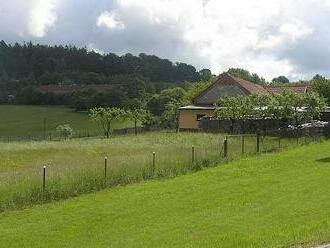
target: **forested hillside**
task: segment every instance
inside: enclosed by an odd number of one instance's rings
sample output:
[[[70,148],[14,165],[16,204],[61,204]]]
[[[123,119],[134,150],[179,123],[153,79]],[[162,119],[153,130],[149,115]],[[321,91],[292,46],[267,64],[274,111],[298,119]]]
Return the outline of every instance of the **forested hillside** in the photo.
[[[1,77],[20,80],[25,79],[33,80],[36,84],[65,83],[78,83],[95,84],[108,83],[112,81],[114,76],[121,75],[139,75],[148,78],[152,81],[177,82],[186,80],[191,81],[199,80],[199,74],[193,66],[183,63],[173,63],[169,60],[143,54],[136,56],[129,54],[121,56],[111,53],[102,55],[93,51],[89,51],[85,48],[79,48],[72,46],[59,46],[33,45],[32,43],[8,45],[2,40],[0,43],[0,73]]]
[[[68,103],[62,99],[45,102],[41,100],[35,100],[31,102],[32,98],[37,99],[36,95],[30,96],[26,94],[38,85],[57,84],[118,84],[125,85],[125,88],[136,87],[136,81],[142,81],[144,90],[151,93],[159,93],[162,89],[174,86],[186,81],[191,82],[195,82],[201,80],[201,74],[191,65],[183,63],[173,63],[167,59],[162,59],[152,55],[141,54],[137,56],[130,54],[126,54],[121,56],[111,53],[102,55],[84,48],[79,48],[72,46],[57,46],[35,45],[31,43],[9,45],[2,41],[0,43],[0,84],[1,89],[0,102],[6,102],[9,95],[17,96],[15,101],[19,103],[34,103],[49,104]],[[120,96],[124,92],[118,92],[114,95]]]

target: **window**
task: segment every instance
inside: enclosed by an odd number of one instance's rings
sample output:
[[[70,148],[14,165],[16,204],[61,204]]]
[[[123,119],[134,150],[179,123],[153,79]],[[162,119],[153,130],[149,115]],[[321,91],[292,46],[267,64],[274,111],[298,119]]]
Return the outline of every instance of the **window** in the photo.
[[[198,121],[199,121],[206,115],[204,114],[197,114],[196,119]]]

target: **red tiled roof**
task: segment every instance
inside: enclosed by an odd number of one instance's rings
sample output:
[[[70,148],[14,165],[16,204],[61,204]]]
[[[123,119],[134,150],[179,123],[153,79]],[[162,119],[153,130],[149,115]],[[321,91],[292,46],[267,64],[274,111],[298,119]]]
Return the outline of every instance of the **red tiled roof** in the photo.
[[[57,84],[51,84],[49,85],[43,85],[39,87],[39,91],[43,94],[45,94],[49,93],[61,95],[66,94],[71,94],[77,92],[83,92],[87,91],[91,89],[96,91],[98,93],[103,93],[108,92],[112,90],[118,86],[114,85],[107,84],[99,85],[82,85],[72,84],[68,85],[62,84],[55,85]]]
[[[213,105],[216,98],[219,98],[220,96],[219,92],[217,92],[217,86],[222,85],[234,85],[238,86],[245,95],[256,94],[256,95],[279,94],[286,90],[293,91],[294,93],[303,94],[312,91],[312,87],[309,85],[296,85],[274,86],[269,85],[267,86],[263,86],[231,75],[227,73],[222,73],[224,74],[219,75],[215,81],[204,90],[194,97],[192,102],[196,105],[205,105],[209,106]],[[215,96],[219,94],[218,97]],[[212,92],[212,94],[209,93]]]
[[[226,74],[230,77],[238,84],[247,91],[251,94],[263,95],[268,94],[268,91],[262,86],[252,82],[236,77],[233,76],[229,74]]]
[[[309,85],[294,85],[276,86],[268,85],[270,86],[265,86],[265,88],[269,93],[278,94],[279,94],[287,90],[287,91],[291,91],[298,94],[302,94],[313,91],[312,90],[312,87]]]
[[[227,73],[222,73],[224,74],[219,75],[215,81],[205,89],[196,96],[193,98],[192,102],[197,105],[197,99],[198,99],[204,96],[209,92],[213,90],[216,86],[220,84],[223,85],[235,85],[239,87],[246,95],[253,94],[261,95],[268,94],[270,93],[262,86],[248,81],[240,78],[235,77]],[[208,103],[205,105],[213,105],[213,103]]]

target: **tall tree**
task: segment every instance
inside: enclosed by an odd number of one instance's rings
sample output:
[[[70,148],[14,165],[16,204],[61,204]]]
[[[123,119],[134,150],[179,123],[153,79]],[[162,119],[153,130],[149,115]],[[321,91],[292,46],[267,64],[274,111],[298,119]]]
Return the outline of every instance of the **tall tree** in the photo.
[[[129,118],[134,121],[134,125],[135,135],[137,135],[137,126],[138,122],[142,123],[142,124],[146,122],[149,118],[150,114],[150,112],[144,109],[132,109],[134,110],[129,110],[127,113]]]
[[[312,86],[320,96],[324,97],[326,100],[327,104],[330,104],[330,79],[326,79],[326,78],[317,74],[318,75],[315,75],[311,81]]]
[[[227,72],[233,76],[238,77],[244,79],[248,81],[254,82],[254,83],[262,85],[266,84],[266,80],[262,77],[261,78],[258,74],[254,73],[251,74],[249,71],[241,68],[230,68]]]
[[[283,76],[279,76],[277,77],[272,79],[272,83],[279,84],[285,84],[290,83],[289,79],[287,77]]]
[[[198,72],[199,74],[200,80],[203,81],[209,81],[211,80],[213,76],[211,70],[207,69],[203,69]]]

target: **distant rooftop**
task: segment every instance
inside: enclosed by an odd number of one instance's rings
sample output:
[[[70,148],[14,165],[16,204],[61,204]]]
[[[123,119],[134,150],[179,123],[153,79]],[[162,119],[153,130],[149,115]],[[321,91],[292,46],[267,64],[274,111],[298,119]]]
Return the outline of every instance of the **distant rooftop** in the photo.
[[[302,94],[307,93],[312,91],[312,87],[309,85],[292,85],[276,86],[269,85],[263,87],[269,92],[275,94],[279,94],[285,91],[291,91],[298,94]]]

